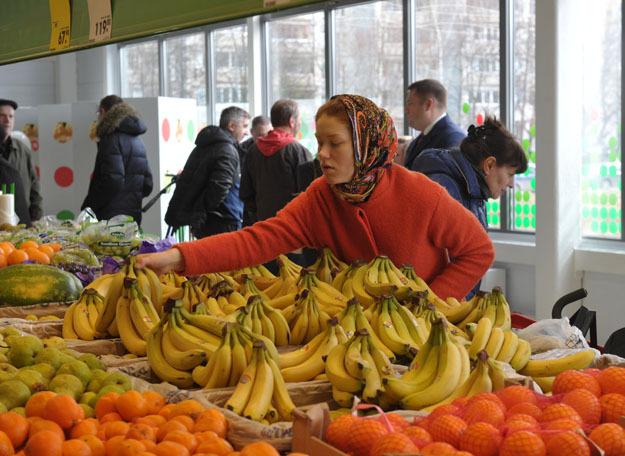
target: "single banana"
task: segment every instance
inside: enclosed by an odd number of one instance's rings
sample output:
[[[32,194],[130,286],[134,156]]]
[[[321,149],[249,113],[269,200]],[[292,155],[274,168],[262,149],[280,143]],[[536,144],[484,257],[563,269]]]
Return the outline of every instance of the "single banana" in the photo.
[[[76,303],[74,310],[72,313],[73,323],[73,328],[81,340],[92,341],[95,335],[95,332],[89,320],[88,310],[86,302],[86,295],[82,295]]]
[[[365,383],[362,394],[363,401],[371,402],[376,401],[379,395],[384,392],[384,388],[382,385],[382,377],[381,377],[374,360],[369,350],[369,346],[365,335],[361,347],[361,356],[364,362],[369,366],[363,367],[363,379]]]
[[[504,331],[499,327],[493,327],[488,341],[485,349],[488,354],[490,358],[496,359],[503,345],[504,339]]]
[[[492,386],[493,388],[492,381],[489,375],[488,354],[484,355],[484,352],[479,352],[478,357],[477,364],[475,368],[478,372],[477,376],[470,389],[467,395],[469,397],[476,395],[476,394],[492,392],[493,391]]]
[[[346,392],[340,390],[333,385],[332,388],[332,397],[335,402],[341,407],[347,408],[351,408],[353,405],[354,397],[354,393]]]
[[[188,389],[193,385],[193,380],[191,374],[184,370],[176,369],[167,362],[163,353],[162,347],[163,328],[165,321],[169,318],[165,317],[147,334],[146,349],[147,355],[151,369],[157,377],[163,381],[168,382],[181,388]]]
[[[374,298],[367,292],[364,286],[364,278],[367,272],[367,265],[359,267],[355,270],[351,278],[351,282],[350,283],[353,294],[358,300],[363,307],[367,308],[375,304]]]
[[[362,390],[363,382],[359,379],[351,376],[345,367],[345,359],[348,348],[350,344],[349,342],[335,346],[328,354],[326,361],[326,373],[333,386],[343,391],[354,393],[358,393]]]
[[[492,383],[492,390],[493,392],[501,390],[505,388],[505,380],[506,376],[504,368],[505,363],[489,357],[488,362],[489,375],[491,379]]]
[[[512,358],[509,363],[517,372],[521,371],[525,367],[529,361],[531,356],[531,346],[528,341],[518,337],[518,346],[517,350]]]
[[[353,307],[353,312],[355,316],[355,330],[366,330],[376,346],[380,350],[393,362],[395,359],[395,355],[392,350],[383,343],[372,327],[372,326],[365,316],[362,308],[357,301],[352,302],[351,299],[348,306]],[[350,334],[347,334],[349,338],[354,333]]]
[[[162,286],[158,277],[152,269],[146,267],[143,270],[150,284],[150,299],[153,306],[159,315],[162,315],[163,291]]]
[[[115,319],[117,302],[122,294],[125,275],[123,268],[121,272],[116,273],[112,279],[107,295],[105,296],[104,307],[104,311],[99,314],[96,324],[96,331],[101,334],[105,334],[111,324]]]
[[[117,304],[116,320],[121,340],[124,346],[129,352],[139,356],[146,356],[146,342],[134,327],[130,313],[130,299],[128,296],[128,291],[127,288]]]
[[[519,372],[522,375],[534,377],[545,377],[556,376],[560,373],[566,370],[579,370],[588,367],[595,357],[595,351],[591,349],[581,350],[564,357],[555,359],[535,360],[530,359]]]
[[[272,324],[275,332],[275,346],[286,346],[290,344],[290,329],[288,323],[282,314],[271,307],[262,300],[262,307],[264,314],[268,317]]]
[[[440,352],[441,348],[440,343],[431,347],[422,358],[424,361],[418,364],[418,366],[405,372],[401,379],[390,377],[385,379],[386,392],[393,398],[399,400],[410,395],[422,391],[434,383],[438,372],[438,365],[440,361]]]
[[[255,350],[261,350],[258,356],[257,363],[256,376],[251,394],[247,404],[243,412],[243,416],[254,421],[259,421],[263,419],[271,405],[271,401],[274,389],[274,376],[271,368],[262,352],[265,348],[257,348],[258,341],[255,345]]]
[[[518,336],[514,332],[510,331],[504,331],[504,340],[501,348],[496,358],[498,360],[509,364],[517,350],[519,342]]]
[[[230,376],[227,383],[228,386],[235,386],[238,382],[248,364],[248,361],[245,346],[241,342],[234,330],[231,339],[231,344],[232,362]]]
[[[168,364],[177,369],[184,371],[191,370],[207,360],[207,355],[205,351],[198,349],[193,349],[185,351],[180,350],[175,346],[171,340],[169,332],[166,327],[161,331],[163,332],[161,340],[163,354]]]
[[[62,337],[65,339],[80,339],[74,328],[73,323],[73,316],[76,306],[77,302],[75,302],[69,306],[66,311],[63,319],[62,330]]]
[[[379,312],[373,312],[378,314],[377,325],[377,334],[383,343],[397,355],[400,355],[408,353],[410,348],[410,342],[400,337],[393,325],[393,323],[388,311],[388,307],[383,300],[378,306]]]
[[[273,358],[269,354],[268,352],[265,352],[265,358],[272,371],[274,380],[272,401],[284,421],[292,421],[292,413],[295,408],[295,406],[289,394],[284,380],[280,374],[279,367]]]
[[[178,326],[176,315],[172,312],[169,316],[168,332],[169,330],[172,343],[180,350],[185,351],[193,349],[198,349],[206,352],[207,356],[211,356],[216,351],[217,346],[193,335],[182,329]]]
[[[232,362],[231,331],[228,326],[221,344],[211,357],[206,367],[208,374],[207,382],[203,385],[204,389],[222,388],[228,386],[229,381],[231,374]],[[213,363],[213,358],[216,361]]]
[[[468,352],[471,359],[475,359],[477,357],[477,353],[485,348],[491,335],[493,324],[492,320],[486,317],[484,317],[479,320],[474,336],[473,336],[471,344],[468,349]]]
[[[544,395],[552,392],[553,385],[554,379],[555,381],[555,376],[549,376],[545,377],[533,377],[533,379],[540,387]]]
[[[330,326],[324,332],[325,338],[316,351],[309,356],[305,361],[297,365],[290,367],[281,369],[282,376],[285,382],[300,382],[313,380],[317,376],[325,371],[325,363],[324,361],[331,349],[338,345],[338,338],[334,326]],[[335,326],[339,323],[336,321]]]
[[[509,305],[504,296],[501,287],[494,287],[492,291],[492,296],[494,297],[497,307],[496,317],[495,322],[495,326],[500,327],[505,331],[509,331],[511,328],[511,313]]]
[[[257,350],[255,350],[251,361],[245,369],[238,382],[231,397],[228,400],[225,405],[226,408],[236,414],[241,415],[246,407],[251,396],[255,381],[258,362],[258,355]]]
[[[95,326],[99,313],[97,303],[97,294],[93,295],[87,294],[87,309],[90,326],[95,336]]]
[[[220,337],[222,336],[224,325],[229,322],[223,318],[212,315],[197,315],[189,313],[186,309],[180,308],[179,310],[182,317],[190,324],[205,331],[212,333],[215,336]]]
[[[282,353],[279,355],[280,359],[280,364],[283,370],[284,369],[299,365],[306,361],[324,342],[327,336],[325,333],[320,333],[303,347],[286,353]]]
[[[147,338],[147,334],[156,324],[160,320],[153,320],[154,316],[149,314],[149,313],[146,309],[145,302],[151,307],[151,303],[148,299],[144,302],[140,300],[137,294],[137,290],[133,288],[130,289],[131,296],[129,304],[129,309],[132,321],[133,324],[138,334],[143,338]]]

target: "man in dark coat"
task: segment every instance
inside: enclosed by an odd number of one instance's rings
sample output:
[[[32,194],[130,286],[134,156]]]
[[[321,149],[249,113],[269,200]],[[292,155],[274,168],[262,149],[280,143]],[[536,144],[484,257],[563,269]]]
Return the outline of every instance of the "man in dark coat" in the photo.
[[[241,108],[232,106],[222,111],[219,126],[208,126],[201,130],[195,141],[196,146],[190,155],[176,183],[176,187],[165,216],[166,223],[175,228],[189,225],[195,238],[201,238],[225,232],[235,231],[241,228],[243,212],[243,204],[239,198],[240,168],[240,147],[239,143],[248,132],[249,114]]]
[[[14,209],[20,223],[29,226],[31,222],[28,205],[22,180],[19,171],[0,155],[0,189],[4,184],[9,191],[12,183],[14,187]],[[0,138],[5,137],[6,135],[4,126],[0,122]],[[2,148],[2,144],[0,144],[0,148]]]
[[[301,115],[297,103],[292,100],[283,99],[278,101],[272,106],[270,115],[273,128],[268,135],[257,139],[256,143],[249,148],[242,171],[240,197],[245,204],[256,208],[257,220],[263,220],[272,217],[290,201],[298,192],[296,180],[298,165],[312,160],[312,156],[308,149],[299,143],[295,138],[301,126]]]
[[[144,122],[138,118],[134,108],[115,95],[110,95],[100,100],[99,111],[99,119],[96,129],[96,135],[99,139],[97,147],[98,148],[93,175],[89,187],[88,193],[80,209],[91,207],[99,220],[107,220],[117,215],[130,215],[140,225],[142,217],[142,199],[151,193],[153,186],[152,174],[148,163],[145,146],[139,135],[146,133],[147,128]]]
[[[419,136],[408,146],[405,153],[404,166],[410,170],[415,159],[423,150],[432,148],[443,149],[448,149],[459,145],[462,140],[466,137],[466,133],[455,124],[446,112],[447,104],[447,91],[441,83],[432,79],[424,79],[409,85],[406,107],[408,122],[411,127],[421,132]]]

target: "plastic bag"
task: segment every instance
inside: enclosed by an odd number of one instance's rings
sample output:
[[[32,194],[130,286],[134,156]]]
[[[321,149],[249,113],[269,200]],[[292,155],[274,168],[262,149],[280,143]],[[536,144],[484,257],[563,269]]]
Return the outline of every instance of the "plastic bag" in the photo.
[[[133,245],[133,241],[135,234],[138,230],[138,226],[130,216],[119,215],[109,220],[90,224],[83,224],[84,229],[81,234],[81,240],[97,255],[104,255],[122,257],[128,256]]]
[[[540,320],[517,332],[518,336],[528,341],[538,336],[554,336],[563,340],[567,347],[571,349],[582,348],[590,348],[584,336],[579,328],[570,325],[568,317],[564,317],[560,319],[548,319]]]
[[[55,265],[76,265],[89,267],[91,268],[100,266],[100,264],[96,256],[85,245],[79,244],[68,244],[56,253],[51,262]]]

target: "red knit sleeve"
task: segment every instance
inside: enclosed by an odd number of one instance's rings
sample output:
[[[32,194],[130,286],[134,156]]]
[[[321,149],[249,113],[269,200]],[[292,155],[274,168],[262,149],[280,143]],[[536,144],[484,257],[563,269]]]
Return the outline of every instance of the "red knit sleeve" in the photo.
[[[185,261],[185,270],[180,273],[186,275],[192,275],[204,273],[236,270],[248,266],[260,264],[276,258],[279,254],[287,253],[302,247],[312,245],[309,218],[310,196],[308,190],[294,199],[274,217],[257,223],[252,226],[239,231],[216,235],[191,242],[181,243],[174,246],[181,251]]]
[[[432,218],[429,228],[429,235],[438,248],[447,248],[449,256],[454,259],[445,268],[429,285],[437,295],[444,299],[450,295],[460,300],[468,293],[483,276],[493,262],[495,257],[494,247],[490,238],[475,216],[454,199],[441,187],[438,204]]]

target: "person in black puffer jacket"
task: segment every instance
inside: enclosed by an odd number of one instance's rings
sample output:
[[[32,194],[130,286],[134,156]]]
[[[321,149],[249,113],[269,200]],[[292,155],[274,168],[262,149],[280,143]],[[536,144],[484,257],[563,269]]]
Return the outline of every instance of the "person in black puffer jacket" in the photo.
[[[16,214],[19,219],[19,223],[30,226],[31,222],[28,205],[22,180],[19,171],[6,160],[2,156],[1,152],[4,144],[0,143],[0,187],[5,184],[8,191],[13,183],[14,185],[14,209]],[[6,136],[4,126],[0,123],[0,139]]]
[[[141,224],[142,214],[141,209],[142,199],[152,193],[153,181],[147,158],[145,146],[140,136],[146,132],[147,128],[144,122],[138,118],[134,108],[115,95],[110,95],[100,100],[99,111],[99,119],[96,129],[96,135],[99,139],[96,160],[92,179],[90,183],[88,193],[80,209],[91,207],[99,220],[107,220],[119,214],[132,216],[137,223]]]
[[[240,141],[248,132],[249,114],[241,108],[232,106],[221,111],[220,126],[208,126],[201,130],[195,141],[196,146],[190,155],[176,183],[176,188],[169,204],[165,217],[166,223],[174,228],[189,225],[195,238],[201,238],[225,232],[235,231],[242,228],[243,204],[239,198],[240,170]]]

